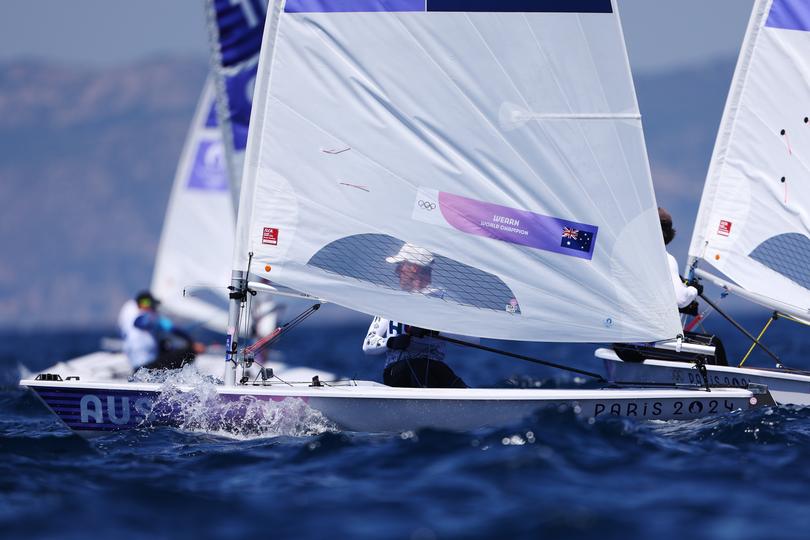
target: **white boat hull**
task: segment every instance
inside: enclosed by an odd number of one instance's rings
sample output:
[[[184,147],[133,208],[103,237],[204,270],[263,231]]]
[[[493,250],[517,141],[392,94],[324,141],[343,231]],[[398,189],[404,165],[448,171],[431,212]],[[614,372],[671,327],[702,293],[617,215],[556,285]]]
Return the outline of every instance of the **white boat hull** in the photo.
[[[41,373],[59,373],[63,378],[72,377],[78,377],[81,381],[104,382],[127,382],[134,373],[125,354],[120,352],[98,351],[93,353],[55,364],[41,371]],[[282,379],[292,381],[311,381],[312,377],[317,375],[326,380],[337,378],[332,374],[324,371],[302,366],[293,366],[277,361],[263,362],[265,367],[273,369],[274,374]],[[209,376],[222,379],[225,368],[224,354],[199,354],[193,364],[196,370],[203,376]],[[255,364],[245,373],[252,379],[256,378],[259,367]],[[32,372],[26,372],[21,375],[24,378],[33,376]]]
[[[725,366],[706,365],[710,386],[746,388],[750,383],[766,385],[776,403],[782,405],[810,405],[810,373],[784,370]],[[703,385],[704,381],[693,363],[651,359],[639,363],[622,361],[612,349],[597,349],[595,355],[604,361],[607,378],[612,382],[628,382],[638,384],[686,384]]]
[[[683,389],[601,389],[591,390],[569,389],[438,389],[394,388],[368,381],[353,381],[335,385],[315,387],[304,384],[261,386],[212,386],[217,403],[235,405],[222,412],[214,403],[207,404],[213,414],[233,416],[229,419],[237,424],[249,409],[252,421],[256,421],[254,404],[296,400],[304,403],[344,430],[366,432],[398,432],[426,428],[464,431],[486,426],[500,426],[516,422],[541,409],[569,409],[582,418],[630,417],[644,419],[686,419],[750,408],[771,401],[767,393],[758,395],[743,389],[720,389],[711,392]],[[168,389],[161,385],[145,383],[86,383],[79,381],[49,381],[23,380],[20,384],[29,388],[70,428],[83,434],[156,426],[182,426],[184,413],[176,402],[167,402],[161,398],[168,390],[174,399],[183,394],[194,395],[194,387],[179,386]]]

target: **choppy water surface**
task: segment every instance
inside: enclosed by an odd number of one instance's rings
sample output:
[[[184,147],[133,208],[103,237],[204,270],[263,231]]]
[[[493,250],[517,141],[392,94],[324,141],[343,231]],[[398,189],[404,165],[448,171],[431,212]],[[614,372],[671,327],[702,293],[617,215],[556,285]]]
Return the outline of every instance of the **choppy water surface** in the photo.
[[[273,425],[247,422],[235,431],[207,423],[191,409],[183,429],[148,430],[103,436],[91,444],[68,432],[32,395],[15,387],[18,361],[36,369],[94,349],[100,333],[68,333],[44,335],[5,334],[0,351],[0,528],[5,538],[156,538],[245,537],[258,534],[268,538],[596,538],[807,538],[810,533],[810,409],[789,408],[765,409],[687,422],[646,422],[613,419],[589,424],[566,412],[543,412],[509,427],[461,433],[428,430],[390,435],[340,433],[320,416],[295,405],[284,405]],[[351,327],[290,335],[281,347],[288,361],[315,366],[360,378],[379,377],[379,359],[364,358],[358,350],[365,328]],[[454,349],[452,364],[473,385],[576,385],[570,376],[500,358]],[[511,345],[512,350],[599,370],[590,347]],[[771,336],[772,344],[801,367],[806,339],[801,329],[782,324]],[[731,354],[740,355],[746,345],[728,338]],[[205,407],[205,381],[199,381],[199,399],[193,406]],[[752,362],[767,365],[759,356]]]

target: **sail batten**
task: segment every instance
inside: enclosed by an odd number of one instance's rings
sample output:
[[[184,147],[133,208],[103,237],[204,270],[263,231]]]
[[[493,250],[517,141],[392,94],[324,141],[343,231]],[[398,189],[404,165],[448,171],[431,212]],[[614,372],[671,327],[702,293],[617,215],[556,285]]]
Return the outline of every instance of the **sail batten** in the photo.
[[[805,180],[810,176],[810,126],[807,121],[809,110],[806,104],[810,89],[810,5],[807,0],[759,0],[755,3],[740,55],[713,154],[690,247],[690,268],[695,260],[703,260],[724,274],[742,288],[756,295],[758,304],[769,298],[774,305],[786,304],[810,307],[810,276],[805,269],[810,261],[810,191]]]
[[[485,337],[542,341],[650,341],[675,337],[681,331],[667,270],[638,108],[615,4],[608,1],[551,2],[290,0],[273,4],[266,25],[247,151],[233,269],[242,269],[253,252],[253,272],[273,282],[361,311],[429,328]]]

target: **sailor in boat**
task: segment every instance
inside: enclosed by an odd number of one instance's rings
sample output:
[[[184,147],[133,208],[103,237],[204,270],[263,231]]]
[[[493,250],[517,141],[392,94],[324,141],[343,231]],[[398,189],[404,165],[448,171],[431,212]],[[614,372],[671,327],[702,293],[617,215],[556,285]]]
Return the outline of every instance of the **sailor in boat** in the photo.
[[[459,388],[468,387],[444,362],[446,351],[446,342],[436,338],[438,332],[424,329],[379,317],[375,317],[370,326],[363,345],[364,353],[370,355],[386,355],[386,362],[383,374],[383,381],[387,386],[404,387]],[[402,290],[434,297],[443,297],[443,291],[431,285],[434,257],[428,250],[411,244],[405,243],[397,254],[386,258],[386,262],[392,264]]]
[[[686,284],[680,276],[676,259],[667,250],[666,254],[675,292],[676,300],[679,309],[683,313],[697,315],[697,304],[696,299],[699,293],[702,292],[702,286],[698,282]],[[676,232],[673,226],[673,222],[672,217],[666,209],[659,207],[658,212],[665,246],[669,244],[674,239]]]
[[[670,253],[666,252],[672,282],[679,311],[683,314],[698,317],[698,304],[696,299],[703,291],[703,286],[695,280],[688,283],[679,275],[677,261]],[[696,359],[694,354],[686,353],[675,353],[661,350],[646,344],[614,344],[614,349],[621,359],[628,362],[640,362],[647,358],[692,362]],[[684,331],[684,337],[690,342],[715,347],[715,356],[704,359],[707,363],[718,365],[728,365],[723,342],[715,335]],[[673,226],[672,216],[663,208],[659,207],[658,211],[664,242],[666,246],[674,239],[676,231]]]
[[[186,332],[176,326],[172,320],[156,311],[160,303],[149,291],[142,291],[132,300],[126,301],[119,314],[118,323],[124,342],[123,349],[134,371],[142,367],[150,369],[176,369],[194,360],[196,352],[201,352],[202,346],[194,341]]]

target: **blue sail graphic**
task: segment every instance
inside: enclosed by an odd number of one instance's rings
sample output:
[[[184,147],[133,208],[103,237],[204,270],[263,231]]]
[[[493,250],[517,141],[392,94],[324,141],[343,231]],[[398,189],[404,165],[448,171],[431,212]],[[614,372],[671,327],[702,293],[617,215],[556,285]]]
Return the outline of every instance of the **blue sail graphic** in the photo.
[[[810,31],[810,3],[805,0],[774,0],[766,22],[765,26],[773,28],[777,28],[789,30]]]
[[[231,176],[236,202],[241,182],[241,173],[253,98],[253,90],[266,15],[266,0],[207,0],[210,36],[214,70],[217,81],[217,98],[221,125],[225,142],[225,151]]]
[[[750,253],[750,257],[771,269],[805,288],[810,289],[810,239],[800,233],[787,233],[772,237],[763,242]]]

